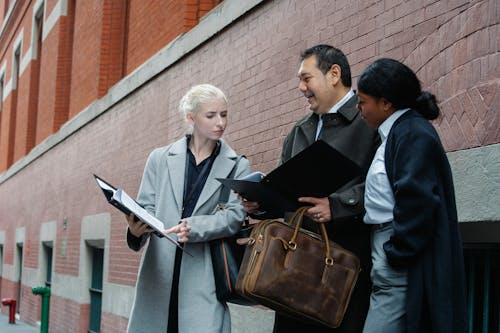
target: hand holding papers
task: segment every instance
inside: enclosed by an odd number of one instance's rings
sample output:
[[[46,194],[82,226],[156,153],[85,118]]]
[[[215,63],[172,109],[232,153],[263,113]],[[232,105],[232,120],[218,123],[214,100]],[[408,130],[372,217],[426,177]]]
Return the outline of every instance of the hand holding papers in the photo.
[[[98,176],[94,175],[97,183],[103,192],[108,202],[128,216],[132,213],[140,220],[145,223],[154,230],[154,234],[161,238],[164,237],[178,247],[183,249],[179,242],[169,235],[164,234],[163,232],[165,228],[163,223],[142,207],[124,191],[116,188],[111,185]]]
[[[323,198],[335,192],[345,184],[360,174],[359,166],[340,153],[324,141],[319,140],[265,176],[261,173],[251,174],[241,179],[224,179],[218,178],[219,181],[250,201],[258,202],[260,207],[265,210],[283,212],[295,210],[305,204],[298,202],[298,197],[312,197]]]

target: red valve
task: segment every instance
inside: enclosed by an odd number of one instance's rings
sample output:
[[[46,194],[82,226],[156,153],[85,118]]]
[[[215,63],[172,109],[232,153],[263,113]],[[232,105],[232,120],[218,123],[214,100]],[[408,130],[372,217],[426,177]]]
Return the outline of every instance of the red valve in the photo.
[[[16,304],[17,303],[15,299],[7,298],[1,299],[2,305],[9,306],[9,324],[15,324],[15,320]]]

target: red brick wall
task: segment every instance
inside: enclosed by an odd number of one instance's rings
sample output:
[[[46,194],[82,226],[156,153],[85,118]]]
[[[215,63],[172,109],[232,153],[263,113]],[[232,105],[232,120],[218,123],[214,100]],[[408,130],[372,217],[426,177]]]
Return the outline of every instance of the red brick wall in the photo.
[[[81,305],[76,302],[52,295],[50,302],[49,325],[49,332],[59,332],[63,333],[67,332],[84,333],[88,333],[89,321],[89,309],[90,311],[89,304]],[[115,332],[125,332],[116,330]]]
[[[466,5],[447,15],[449,20],[444,22],[439,13],[444,10],[443,6],[435,5],[428,15],[431,17],[431,27],[435,28],[408,59],[419,71],[420,76],[427,86],[435,93],[441,102],[442,116],[435,124],[446,148],[451,151],[499,143],[500,136],[498,112],[500,108],[499,87],[500,72],[498,46],[494,41],[498,39],[500,6],[494,1],[480,1],[471,6]]]
[[[42,44],[42,62],[40,77],[44,84],[40,86],[39,94],[38,113],[36,136],[36,144],[41,142],[60,128],[70,118],[70,101],[77,103],[85,104],[82,108],[90,103],[91,100],[82,102],[78,100],[79,96],[79,90],[88,91],[85,82],[76,81],[72,81],[72,66],[75,56],[79,59],[98,59],[98,50],[88,49],[84,45],[78,45],[80,51],[74,53],[74,28],[76,24],[74,16],[75,14],[75,0],[68,0],[68,10],[67,15],[60,18]],[[46,17],[51,13],[53,8],[48,3]],[[98,77],[95,76],[92,83],[96,88],[98,83]],[[96,32],[96,30],[90,29],[88,26],[83,28]],[[80,71],[85,71],[87,68],[79,68]],[[71,92],[73,87],[77,92],[75,93]],[[75,110],[73,116],[79,112]],[[83,64],[76,62],[80,66]],[[80,80],[77,76],[75,80]],[[97,94],[92,97],[97,98]],[[83,15],[89,15],[84,12]]]
[[[101,36],[99,78],[98,97],[104,96],[110,87],[120,80],[124,76],[125,54],[125,38],[127,30],[127,2],[118,0],[105,0],[103,8],[103,26]]]
[[[7,21],[0,37],[0,59],[2,59],[2,64],[4,60],[11,60],[12,54],[12,44],[16,38],[19,31],[19,26],[24,24],[23,22],[24,18],[23,14],[27,11],[30,6],[30,1],[19,1],[14,8],[8,21]],[[29,36],[30,32],[25,30],[25,34]],[[24,44],[23,53],[27,48]],[[7,80],[11,78],[9,73]],[[0,0],[1,4],[4,0]]]
[[[67,0],[67,16],[61,16],[42,44],[41,54],[45,55],[40,61],[40,72],[31,72],[32,65],[28,67],[19,82],[19,104],[16,111],[16,131],[4,130],[0,137],[8,137],[15,132],[15,139],[4,139],[0,141],[0,155],[3,160],[0,164],[0,171],[6,170],[9,166],[29,152],[34,145],[40,143],[56,131],[69,119],[73,117],[94,101],[107,93],[108,89],[136,68],[181,33],[188,30],[204,15],[220,1],[178,1],[174,0],[166,1],[154,0],[146,3],[134,0],[126,1],[116,0],[75,2],[75,0]],[[0,38],[0,58],[7,61],[5,84],[10,80],[12,57],[12,42],[24,28],[21,58],[25,55],[30,46],[33,5],[26,1],[17,3],[14,11]],[[57,1],[51,0],[47,2],[45,19],[53,12]],[[10,114],[0,115],[4,119],[10,119]],[[37,76],[43,84],[38,87]],[[6,127],[5,120],[0,126]]]
[[[62,41],[58,38],[61,33],[62,22],[58,22],[43,41],[41,50],[42,56],[40,68],[40,80],[44,83],[39,86],[37,113],[36,144],[38,144],[49,136],[54,133],[54,125],[56,122],[56,105],[59,83],[55,78],[66,60],[62,58],[58,52]],[[51,11],[47,11],[46,15],[50,15]]]
[[[305,48],[321,42],[333,44],[345,51],[352,65],[354,82],[368,62],[382,56],[390,56],[404,61],[417,72],[424,86],[436,94],[443,108],[443,114],[435,123],[447,150],[465,149],[500,142],[498,119],[499,52],[496,41],[499,31],[498,1],[428,1],[424,2],[388,1],[266,1],[265,2],[126,98],[107,112],[43,155],[0,186],[0,230],[5,230],[4,262],[12,264],[15,227],[26,226],[26,241],[33,247],[24,260],[31,265],[37,264],[38,223],[57,220],[57,240],[54,251],[56,273],[77,276],[79,271],[80,225],[84,216],[111,212],[109,282],[131,286],[135,283],[139,255],[129,250],[125,243],[125,219],[104,201],[91,175],[95,172],[134,195],[137,191],[147,155],[153,148],[170,143],[185,133],[182,120],[177,110],[178,100],[192,84],[210,82],[221,87],[230,98],[229,122],[226,140],[239,152],[248,156],[254,170],[270,171],[276,165],[284,137],[295,121],[308,112],[306,101],[297,88],[298,53]],[[99,94],[98,76],[103,66],[92,55],[91,50],[100,52],[102,29],[93,27],[90,32],[78,31],[91,24],[77,19],[75,33],[71,90],[71,111],[75,112],[89,103]],[[140,30],[139,10],[147,10],[151,31],[167,30],[152,15],[165,9],[138,8],[139,3],[132,0],[128,9],[129,18],[126,67],[127,74],[162,44],[131,33]],[[59,297],[53,297],[51,303],[51,332],[83,331],[88,319],[88,305],[79,305]],[[57,26],[45,41],[41,77],[56,77]],[[0,133],[0,163],[4,166],[6,126],[9,118],[10,96],[4,104]],[[53,80],[43,80],[39,108],[54,106]],[[103,8],[94,0],[76,8],[77,15],[89,15],[91,8],[95,9],[94,17],[101,16]],[[103,324],[108,332],[121,332],[125,325],[123,317],[115,331],[112,324],[116,318],[103,313]],[[9,283],[3,280],[1,294],[8,293]],[[66,256],[61,256],[61,244],[66,239]],[[64,217],[69,221],[67,229],[61,228]],[[80,50],[84,41],[90,41],[85,51]],[[88,73],[78,66],[87,66]]]
[[[41,110],[38,112],[46,112],[48,111],[53,113],[53,121],[51,125],[51,133],[56,132],[69,118],[71,93],[72,83],[71,77],[73,56],[74,56],[73,42],[75,19],[75,0],[68,0],[68,9],[67,16],[61,17],[58,22],[56,31],[57,37],[57,48],[51,51],[57,58],[55,77],[55,88],[51,92],[54,97],[54,103],[53,107],[47,110]]]
[[[10,93],[10,98],[6,99],[3,105],[3,109],[0,115],[3,120],[1,123],[2,129],[0,135],[0,171],[7,169],[19,156],[24,156],[24,153],[19,153],[25,146],[25,138],[22,133],[16,133],[17,121],[19,117],[21,121],[25,121],[23,114],[18,115],[17,104],[16,89]],[[7,22],[0,38],[0,50],[1,64],[7,64],[4,79],[4,91],[7,84],[12,78],[13,55],[14,47],[18,47],[18,44],[14,45],[17,41],[18,26],[23,26],[22,18],[15,16],[27,10],[28,6],[24,3],[20,3],[12,13],[12,19]],[[29,43],[21,42],[21,53],[19,59],[19,63],[23,55],[29,47]],[[30,34],[28,31],[23,34],[29,38]],[[14,146],[16,139],[19,143],[19,147]],[[18,80],[17,84],[18,88],[23,83]]]
[[[47,13],[53,12],[52,11],[58,2],[60,0],[46,0],[45,3],[47,5],[45,5]],[[72,0],[68,0],[69,3]]]
[[[71,84],[69,117],[71,118],[98,98],[99,69],[101,38],[103,11],[103,1],[99,0],[89,0],[84,2],[76,1],[74,30],[73,41],[73,53],[71,73]]]
[[[38,115],[38,102],[40,83],[40,74],[41,52],[39,52],[38,58],[32,61],[30,65],[28,65],[30,78],[29,84],[27,112],[26,127],[26,139],[25,154],[28,154],[32,148],[36,145],[37,113]]]
[[[3,298],[10,298],[18,300],[17,299],[17,287],[18,283],[12,281],[4,278],[2,278],[2,289],[0,294],[2,299]],[[0,305],[2,309],[2,313],[7,314],[9,313],[8,306],[1,305],[1,302]]]
[[[6,0],[1,0],[0,3],[0,25],[4,22],[6,14],[8,9],[6,5]]]
[[[11,110],[12,98],[12,94],[7,97],[3,103],[3,107],[2,112],[0,112],[1,121],[0,138],[0,170],[5,170],[11,165],[12,161],[13,151],[14,147],[12,143],[14,139],[14,134],[13,127],[11,124],[13,120],[13,114]]]
[[[35,325],[40,319],[41,311],[41,296],[33,294],[31,287],[22,286],[22,291],[20,309],[20,319],[25,322]],[[15,297],[17,300],[17,295]]]
[[[127,319],[122,317],[111,315],[107,313],[103,313],[101,317],[101,332],[126,332],[128,321]]]
[[[23,243],[23,252],[24,250],[23,257],[24,262],[23,264],[23,268],[35,268],[35,269],[39,267],[38,259],[39,251],[39,238],[40,226],[34,226],[26,230],[28,236],[27,240]],[[26,221],[22,221],[22,225],[31,222],[28,220]]]
[[[189,0],[182,1],[170,0],[152,0],[145,2],[141,0],[130,0],[128,10],[127,58],[126,69],[127,75],[184,31],[183,20],[183,2],[188,2]]]
[[[15,148],[16,140],[15,142],[16,136],[17,115],[18,113],[17,107],[18,99],[18,94],[17,90],[13,90],[10,95],[9,108],[10,112],[9,123],[8,122],[9,131],[8,138],[9,136],[9,141],[7,157],[7,165],[11,166],[14,161],[14,156]]]
[[[151,0],[146,2],[139,0],[130,0],[128,8],[128,31],[126,45],[126,74],[129,74],[180,34],[188,31],[197,24],[200,19],[213,8],[223,0]]]
[[[17,101],[16,114],[15,137],[15,141],[13,160],[16,161],[22,157],[26,154],[28,133],[28,114],[30,83],[30,72],[28,67],[19,78],[17,88]]]
[[[217,0],[184,0],[184,32],[187,32],[197,24],[200,18],[201,18],[217,5],[223,1]]]

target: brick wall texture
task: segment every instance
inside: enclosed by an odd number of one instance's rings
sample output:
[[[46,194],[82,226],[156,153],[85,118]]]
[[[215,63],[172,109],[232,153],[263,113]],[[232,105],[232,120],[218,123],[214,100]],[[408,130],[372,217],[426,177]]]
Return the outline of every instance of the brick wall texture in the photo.
[[[371,61],[383,56],[400,59],[416,71],[424,87],[437,95],[443,113],[434,123],[447,150],[452,151],[500,143],[499,120],[500,3],[496,0],[436,0],[414,1],[392,0],[311,0],[307,1],[271,0],[262,3],[115,105],[110,110],[86,125],[0,185],[0,230],[5,231],[3,264],[14,265],[15,229],[25,227],[25,245],[30,241],[31,251],[24,256],[25,265],[37,269],[41,222],[57,221],[57,232],[54,244],[54,271],[61,276],[80,276],[81,219],[87,216],[109,212],[111,218],[107,283],[134,287],[140,255],[129,250],[125,241],[125,219],[105,202],[92,177],[95,173],[136,195],[146,159],[152,149],[172,142],[186,133],[186,127],[177,109],[179,98],[194,84],[209,82],[222,88],[230,98],[229,123],[225,138],[238,152],[248,157],[254,170],[269,171],[276,166],[284,137],[295,122],[308,112],[306,100],[297,89],[298,54],[304,49],[319,43],[333,44],[343,50],[351,63],[354,83],[361,72]],[[36,143],[40,143],[63,124],[55,118],[70,119],[106,93],[107,89],[138,67],[175,37],[189,30],[197,19],[221,1],[126,1],[69,1],[69,16],[61,17],[43,42],[36,126]],[[4,97],[0,120],[0,172],[9,169],[8,154],[13,141],[16,148],[13,157],[22,158],[26,137],[21,134],[27,126],[30,81],[34,76],[31,62],[20,78],[17,105],[12,100],[12,92]],[[50,332],[84,332],[88,326],[89,306],[55,295],[51,300]],[[8,26],[0,37],[1,64],[6,63],[6,83],[11,77],[12,37],[16,37],[15,26]],[[123,332],[128,318],[103,312],[101,326],[103,332]],[[21,304],[22,319],[32,323],[38,320],[39,303],[25,297]],[[0,292],[2,298],[10,294],[11,282],[4,275]],[[12,140],[12,105],[17,107],[15,136]],[[31,34],[28,24],[24,30],[25,38]],[[23,43],[23,53],[29,48]],[[47,8],[55,7],[52,0]]]

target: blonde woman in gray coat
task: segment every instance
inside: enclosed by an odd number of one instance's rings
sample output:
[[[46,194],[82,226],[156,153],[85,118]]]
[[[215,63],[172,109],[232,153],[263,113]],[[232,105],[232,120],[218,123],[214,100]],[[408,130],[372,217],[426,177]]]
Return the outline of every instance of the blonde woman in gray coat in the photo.
[[[237,154],[221,139],[227,124],[227,100],[221,89],[205,84],[192,87],[181,100],[180,109],[192,127],[192,133],[165,147],[155,149],[148,158],[138,195],[138,202],[165,224],[166,234],[174,234],[192,256],[183,253],[168,241],[150,234],[151,230],[141,222],[135,222],[133,215],[127,217],[128,224],[127,237],[128,246],[137,252],[145,245],[137,280],[135,299],[128,325],[128,332],[209,333],[230,332],[231,328],[228,306],[216,300],[214,278],[210,252],[209,241],[234,234],[240,229],[245,213],[236,195],[232,193],[224,210],[216,210],[222,186],[216,179],[228,177],[234,167],[236,179],[249,173],[249,163],[245,158],[237,160]]]

